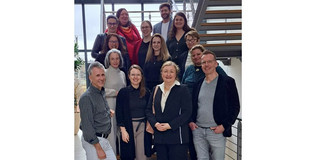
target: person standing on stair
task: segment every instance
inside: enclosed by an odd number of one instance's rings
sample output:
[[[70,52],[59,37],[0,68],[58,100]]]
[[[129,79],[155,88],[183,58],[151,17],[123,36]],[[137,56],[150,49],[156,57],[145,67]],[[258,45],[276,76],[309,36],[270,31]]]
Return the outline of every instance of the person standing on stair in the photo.
[[[80,128],[82,131],[82,138],[81,136],[82,145],[86,153],[86,158],[89,160],[116,160],[116,157],[108,140],[107,139],[111,131],[111,118],[115,112],[111,112],[111,111],[107,102],[106,103],[104,86],[105,80],[105,73],[104,66],[98,62],[92,62],[88,68],[89,77],[90,81],[90,85],[85,93],[81,95],[79,102],[81,121]]]

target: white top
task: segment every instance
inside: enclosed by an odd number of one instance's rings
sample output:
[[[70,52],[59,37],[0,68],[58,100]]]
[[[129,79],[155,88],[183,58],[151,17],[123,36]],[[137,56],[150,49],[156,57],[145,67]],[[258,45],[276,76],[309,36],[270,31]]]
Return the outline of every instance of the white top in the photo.
[[[190,65],[196,65],[194,64],[193,63],[191,58],[191,54],[189,49],[188,54],[185,65],[185,72]]]
[[[161,30],[161,34],[165,41],[167,40],[168,31],[169,23],[171,21],[166,22],[168,23],[162,23]]]
[[[180,85],[180,82],[176,80],[175,80],[174,84],[170,87],[169,91],[165,92],[164,89],[164,82],[159,85],[158,85],[162,92],[161,107],[162,112],[163,112],[165,108],[165,104],[169,94],[170,94],[171,90],[174,85]]]
[[[116,104],[116,93],[122,88],[126,87],[126,78],[124,72],[122,71],[118,68],[114,68],[111,66],[109,66],[109,68],[105,70],[105,73],[106,81],[104,86],[106,94],[106,99],[108,104],[111,109],[115,110]]]

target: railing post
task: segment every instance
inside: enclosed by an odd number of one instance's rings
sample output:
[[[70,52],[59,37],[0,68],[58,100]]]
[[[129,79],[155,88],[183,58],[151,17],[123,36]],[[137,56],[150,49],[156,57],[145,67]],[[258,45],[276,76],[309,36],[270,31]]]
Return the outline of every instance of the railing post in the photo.
[[[237,132],[237,160],[241,160],[242,155],[241,151],[242,153],[242,124],[240,119],[238,119]]]

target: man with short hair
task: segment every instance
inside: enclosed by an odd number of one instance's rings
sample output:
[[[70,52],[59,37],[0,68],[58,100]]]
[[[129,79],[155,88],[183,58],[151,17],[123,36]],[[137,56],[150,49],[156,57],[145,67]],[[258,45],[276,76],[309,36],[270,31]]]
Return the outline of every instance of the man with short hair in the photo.
[[[162,3],[159,8],[162,19],[162,21],[154,25],[153,30],[153,34],[157,33],[161,34],[165,41],[166,41],[169,35],[169,32],[171,28],[172,23],[171,12],[171,7],[169,3]]]
[[[91,56],[96,59],[102,49],[103,45],[108,33],[110,34],[111,33],[118,34],[116,33],[119,22],[118,18],[117,17],[113,15],[109,15],[107,18],[107,22],[108,30],[106,33],[98,34],[96,38],[91,52]],[[123,42],[124,46],[127,47],[126,41],[124,37],[119,35],[119,36]]]
[[[193,90],[193,108],[192,119],[189,125],[193,134],[193,138],[198,160],[206,160],[210,159],[219,160],[224,160],[225,154],[226,137],[231,137],[232,133],[231,128],[235,121],[240,111],[240,105],[238,93],[234,79],[226,75],[220,75],[216,72],[216,68],[218,65],[215,54],[213,52],[206,50],[201,58],[202,69],[206,76],[195,84]]]
[[[98,62],[93,62],[88,68],[90,82],[91,82],[89,87],[86,92],[81,95],[79,102],[81,121],[80,128],[83,132],[81,139],[83,148],[86,152],[86,156],[88,160],[98,160],[102,159],[107,160],[117,160],[111,146],[108,141],[107,138],[111,130],[111,117],[113,116],[114,112],[110,110],[107,102],[105,99],[105,91],[103,87],[105,83],[105,73],[104,66]]]

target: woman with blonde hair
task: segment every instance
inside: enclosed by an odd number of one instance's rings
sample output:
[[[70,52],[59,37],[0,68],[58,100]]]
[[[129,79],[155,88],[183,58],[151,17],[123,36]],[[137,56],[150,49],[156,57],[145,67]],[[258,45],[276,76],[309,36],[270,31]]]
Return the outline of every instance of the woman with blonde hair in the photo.
[[[144,71],[146,80],[146,85],[149,90],[152,90],[154,86],[160,83],[161,83],[160,78],[160,69],[163,63],[169,60],[170,60],[170,55],[167,49],[167,47],[165,42],[162,36],[158,33],[157,33],[152,36],[151,41],[149,45],[145,63],[144,67]]]
[[[180,85],[177,77],[179,73],[179,67],[175,63],[171,61],[167,61],[162,65],[161,70],[161,77],[164,82],[156,86],[150,96],[146,111],[147,118],[154,130],[154,141],[157,152],[157,160],[187,160],[187,153],[189,140],[188,123],[191,116],[192,110],[192,104],[191,95],[185,85]],[[153,99],[154,93],[155,95]]]

